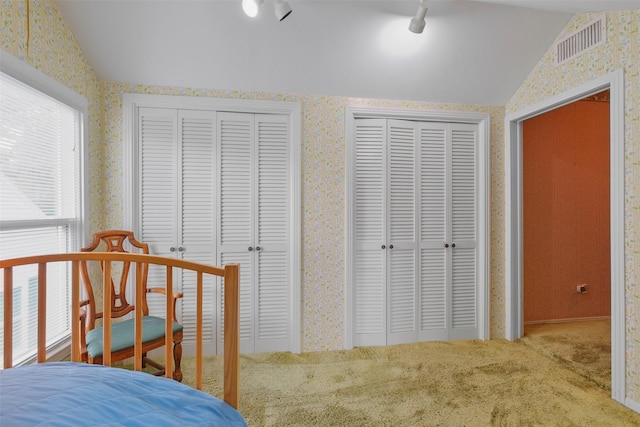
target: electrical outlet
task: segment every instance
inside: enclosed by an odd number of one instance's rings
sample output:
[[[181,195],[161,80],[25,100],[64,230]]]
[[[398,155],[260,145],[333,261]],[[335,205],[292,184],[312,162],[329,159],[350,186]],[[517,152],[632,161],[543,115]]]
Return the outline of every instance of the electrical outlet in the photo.
[[[576,290],[579,293],[586,293],[587,291],[587,285],[585,284],[580,284],[582,285],[577,285]]]

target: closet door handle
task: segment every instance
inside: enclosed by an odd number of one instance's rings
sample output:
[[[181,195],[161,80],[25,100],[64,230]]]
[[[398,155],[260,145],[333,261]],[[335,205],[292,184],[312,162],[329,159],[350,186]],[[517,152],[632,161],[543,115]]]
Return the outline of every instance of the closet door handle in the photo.
[[[386,247],[384,244],[381,246],[381,250],[382,248],[383,250],[387,248]]]
[[[444,247],[447,248],[449,247],[449,244],[447,243],[445,243]]]
[[[256,251],[260,251],[262,248],[260,246],[256,246]]]
[[[181,252],[182,252],[186,249],[183,247],[178,247],[178,251]]]
[[[251,251],[249,252],[253,251],[253,247],[248,247],[248,251]]]
[[[390,244],[389,249],[393,249],[394,247],[395,246],[391,245]]]
[[[456,248],[454,247],[456,246],[454,242],[451,246],[453,247],[451,248]]]
[[[176,248],[174,247],[170,247],[170,252],[175,252],[176,250]]]

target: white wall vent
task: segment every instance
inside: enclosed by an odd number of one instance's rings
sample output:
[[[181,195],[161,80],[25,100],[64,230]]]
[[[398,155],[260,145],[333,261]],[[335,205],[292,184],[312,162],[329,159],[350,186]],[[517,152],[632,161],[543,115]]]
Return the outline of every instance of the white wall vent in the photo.
[[[556,59],[555,64],[557,66],[577,57],[586,52],[606,42],[606,14],[601,14],[598,18],[559,41],[555,44]]]

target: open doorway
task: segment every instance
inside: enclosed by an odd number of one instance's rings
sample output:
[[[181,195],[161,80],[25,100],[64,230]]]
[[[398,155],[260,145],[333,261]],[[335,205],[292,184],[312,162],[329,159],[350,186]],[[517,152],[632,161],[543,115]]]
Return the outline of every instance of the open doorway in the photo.
[[[606,90],[525,120],[522,125],[523,273],[524,342],[540,352],[558,361],[607,390],[611,390],[611,351],[610,316],[611,312],[610,253],[610,230],[609,111],[610,91]]]
[[[524,332],[523,247],[522,219],[523,211],[522,184],[522,129],[524,121],[573,102],[609,89],[610,93],[610,199],[609,207],[610,219],[610,277],[611,317],[610,324],[611,346],[611,393],[614,400],[626,404],[625,387],[625,315],[624,292],[625,288],[624,265],[624,81],[622,69],[608,74],[507,116],[505,122],[505,177],[505,226],[506,328],[506,338],[513,340],[520,338]]]
[[[611,313],[609,183],[609,91],[607,90],[523,121],[522,165],[523,233],[523,306],[525,324],[546,323],[609,318]]]
[[[610,332],[611,296],[610,269],[610,232],[609,109],[610,91],[606,90],[523,121],[522,127],[523,271],[523,295],[524,339],[537,349],[568,365],[603,388],[610,390],[611,375]]]

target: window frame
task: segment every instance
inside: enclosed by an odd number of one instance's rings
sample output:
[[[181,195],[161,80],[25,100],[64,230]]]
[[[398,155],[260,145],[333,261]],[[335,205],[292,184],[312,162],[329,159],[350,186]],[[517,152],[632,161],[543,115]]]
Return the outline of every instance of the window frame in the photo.
[[[86,98],[54,79],[48,76],[22,60],[11,55],[3,50],[0,50],[0,72],[64,104],[77,111],[80,115],[79,125],[80,139],[79,171],[80,213],[75,245],[79,250],[87,235],[90,228],[88,212],[88,186],[86,173],[88,162],[88,102]],[[59,225],[57,220],[45,219],[40,221],[27,220],[8,221],[1,226],[4,230],[37,228],[50,225]],[[62,340],[55,343],[47,348],[47,357],[52,360],[61,360],[70,353],[71,334],[69,330],[69,335]],[[19,364],[30,364],[37,358],[35,352],[32,356],[20,361]]]

